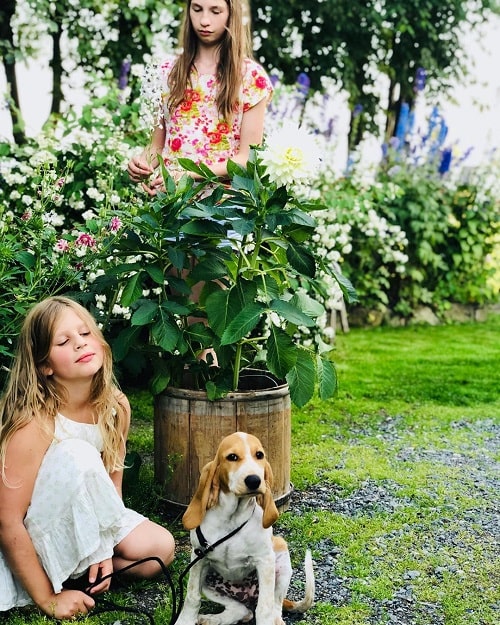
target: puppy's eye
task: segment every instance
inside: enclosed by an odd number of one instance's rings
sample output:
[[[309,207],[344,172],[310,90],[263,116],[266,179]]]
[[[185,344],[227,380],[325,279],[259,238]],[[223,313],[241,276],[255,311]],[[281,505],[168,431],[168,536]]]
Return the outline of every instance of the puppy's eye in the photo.
[[[257,451],[256,454],[256,458],[260,460],[261,459],[263,459],[265,455],[263,451]]]
[[[234,453],[230,453],[226,458],[228,461],[233,462],[238,461],[238,455]]]

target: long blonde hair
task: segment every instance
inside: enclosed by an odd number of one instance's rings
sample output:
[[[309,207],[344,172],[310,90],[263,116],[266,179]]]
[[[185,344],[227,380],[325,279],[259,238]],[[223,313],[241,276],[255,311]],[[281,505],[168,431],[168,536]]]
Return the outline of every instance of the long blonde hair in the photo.
[[[219,58],[217,68],[218,90],[216,100],[217,107],[221,118],[230,123],[234,114],[234,110],[239,98],[239,93],[242,82],[242,72],[245,58],[252,58],[251,28],[250,11],[247,0],[225,0],[229,9],[229,15],[226,31],[219,45]],[[171,112],[183,101],[186,88],[190,85],[190,74],[198,48],[198,39],[191,22],[190,15],[190,7],[193,0],[188,0],[180,29],[179,40],[182,44],[182,53],[177,59],[170,73],[168,80],[170,92],[168,103],[168,107]]]
[[[44,373],[51,347],[55,326],[60,315],[65,308],[70,308],[86,323],[91,334],[98,338],[103,348],[103,365],[93,377],[89,402],[97,416],[104,443],[103,456],[104,465],[109,472],[122,468],[123,464],[122,450],[125,443],[123,439],[123,426],[127,417],[126,410],[119,400],[119,393],[113,369],[111,349],[91,314],[82,306],[70,298],[59,296],[52,296],[33,306],[26,317],[19,335],[14,359],[4,393],[0,401],[0,464],[2,477],[5,482],[5,462],[7,446],[14,433],[33,420],[39,421],[40,427],[51,433],[51,425],[61,406],[67,400],[65,388],[57,384],[54,379]]]

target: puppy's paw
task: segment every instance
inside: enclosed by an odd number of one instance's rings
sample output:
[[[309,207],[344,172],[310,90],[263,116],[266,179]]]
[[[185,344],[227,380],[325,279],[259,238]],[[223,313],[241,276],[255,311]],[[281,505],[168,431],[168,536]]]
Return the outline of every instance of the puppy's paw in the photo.
[[[253,615],[252,611],[246,609],[242,606],[245,610],[245,612],[241,611],[238,613],[229,612],[226,608],[222,613],[214,614],[198,615],[197,625],[233,625],[239,623],[245,623],[249,622],[253,619]]]

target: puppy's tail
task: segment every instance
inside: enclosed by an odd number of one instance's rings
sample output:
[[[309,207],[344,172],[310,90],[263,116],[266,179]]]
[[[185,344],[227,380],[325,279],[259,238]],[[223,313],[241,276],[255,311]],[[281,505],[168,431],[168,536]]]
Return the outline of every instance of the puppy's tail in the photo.
[[[312,556],[310,550],[306,551],[304,567],[305,569],[305,591],[304,598],[299,601],[292,601],[285,598],[283,602],[283,609],[288,612],[297,613],[304,613],[310,608],[311,608],[314,602],[315,592],[315,580],[312,560]]]

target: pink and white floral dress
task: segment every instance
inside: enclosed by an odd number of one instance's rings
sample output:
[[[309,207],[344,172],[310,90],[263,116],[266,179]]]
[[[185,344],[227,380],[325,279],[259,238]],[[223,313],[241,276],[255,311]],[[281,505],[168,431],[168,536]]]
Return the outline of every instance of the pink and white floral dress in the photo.
[[[216,104],[218,81],[214,74],[201,74],[193,67],[190,75],[192,88],[186,89],[184,101],[170,115],[167,104],[169,96],[168,78],[176,57],[171,57],[160,64],[160,73],[166,138],[163,156],[167,167],[176,167],[177,157],[189,158],[197,163],[202,162],[208,166],[227,161],[238,152],[240,143],[240,132],[243,114],[262,100],[271,98],[273,88],[269,77],[261,65],[250,59],[244,60],[243,77],[239,98],[231,126],[219,116]]]

